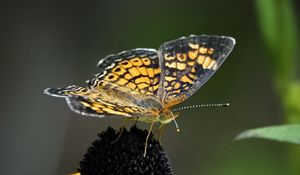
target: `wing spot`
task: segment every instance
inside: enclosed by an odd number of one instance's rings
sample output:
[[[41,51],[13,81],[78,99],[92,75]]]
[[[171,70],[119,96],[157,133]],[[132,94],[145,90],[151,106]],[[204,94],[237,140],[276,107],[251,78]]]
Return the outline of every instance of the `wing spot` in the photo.
[[[167,62],[165,65],[167,67],[172,68],[176,68],[176,62],[172,62],[172,63]]]
[[[190,66],[193,66],[195,63],[195,61],[190,61],[186,63]]]
[[[186,68],[186,64],[184,63],[179,63],[178,61],[177,65],[177,69],[181,70],[185,70]]]
[[[128,73],[124,75],[124,78],[128,80],[132,79],[134,77],[129,73]]]
[[[110,73],[111,74],[107,74],[109,75],[105,77],[105,80],[110,81],[114,81],[118,79],[118,76],[114,74]]]
[[[212,68],[212,70],[216,70],[218,68],[218,64],[216,63],[215,63]]]
[[[171,56],[170,53],[166,53],[168,54],[164,54],[164,56],[165,60],[169,60],[167,61],[175,59],[175,56]]]
[[[120,67],[121,66],[118,66],[114,68],[113,67],[112,72],[118,75],[121,75],[125,73],[127,71],[125,69]]]
[[[173,89],[173,87],[172,86],[168,86],[164,89],[168,91],[169,91]]]
[[[122,64],[120,65],[124,65],[125,66],[129,64],[128,61],[124,61],[120,63]]]
[[[212,55],[214,53],[214,49],[213,48],[209,48],[208,50],[208,54]]]
[[[154,90],[154,88],[153,87],[149,87],[148,90],[149,92],[153,92]]]
[[[126,69],[127,68],[131,68],[133,66],[130,62],[126,60],[127,61],[123,61],[120,63],[122,67]]]
[[[149,77],[153,78],[154,77],[154,73],[153,68],[147,68],[147,73]]]
[[[149,85],[145,83],[141,83],[137,85],[138,87],[138,89],[143,89],[147,87],[149,87]]]
[[[101,86],[105,85],[104,84],[104,82],[103,81],[99,81],[98,85]]]
[[[197,58],[198,52],[199,51],[196,50],[192,51],[188,51],[188,55],[190,59],[195,60]]]
[[[158,84],[154,86],[151,87],[153,87],[153,91],[157,90],[159,88],[159,84]]]
[[[191,71],[193,73],[197,72],[196,71],[195,67],[193,67]]]
[[[206,58],[205,56],[205,60],[202,66],[203,66],[204,69],[208,69],[208,67],[211,61],[211,58],[207,56]]]
[[[166,76],[165,79],[167,81],[172,81],[177,79],[174,77]]]
[[[202,54],[206,54],[208,49],[204,47],[200,47],[199,49],[199,53]]]
[[[141,66],[143,64],[140,58],[134,58],[130,60],[133,65],[136,66]]]
[[[185,75],[185,77],[184,75],[181,79],[182,82],[187,82],[191,84],[193,84],[193,81]]]
[[[150,79],[147,77],[139,77],[141,78],[137,78],[135,81],[135,83],[138,83],[136,84],[141,83],[145,83],[150,84]]]
[[[154,74],[157,75],[155,74],[160,74],[161,72],[160,68],[156,68],[158,69],[154,69]]]
[[[118,72],[122,69],[119,67],[117,68],[113,71]]]
[[[202,65],[205,59],[205,56],[201,55],[199,55],[197,59],[198,64]]]
[[[181,83],[177,82],[174,87],[174,89],[179,89],[181,85]]]
[[[145,66],[146,64],[147,66],[151,64],[150,59],[148,58],[143,58],[142,60]]]
[[[193,74],[189,73],[188,76],[193,79],[195,79],[197,77]]]
[[[133,90],[135,89],[137,85],[134,83],[130,82],[127,84],[127,88],[128,87]]]
[[[211,60],[210,64],[207,66],[207,69],[213,69],[215,64],[216,64],[216,61],[215,60]]]
[[[134,68],[131,68],[128,70],[130,74],[134,77],[141,75],[140,74],[140,73],[136,67],[132,67]]]
[[[120,85],[124,85],[129,81],[123,78],[120,78],[122,79],[118,79],[120,80],[116,82],[116,84]]]
[[[188,55],[179,53],[175,55],[177,56],[177,60],[181,61],[182,62],[186,61],[187,56]]]
[[[159,82],[159,78],[154,78],[152,85],[153,84],[157,84]]]
[[[143,75],[147,75],[147,71],[145,67],[138,67],[139,72]]]
[[[199,45],[199,44],[190,43],[188,44],[190,48],[195,49],[197,49],[198,51]]]

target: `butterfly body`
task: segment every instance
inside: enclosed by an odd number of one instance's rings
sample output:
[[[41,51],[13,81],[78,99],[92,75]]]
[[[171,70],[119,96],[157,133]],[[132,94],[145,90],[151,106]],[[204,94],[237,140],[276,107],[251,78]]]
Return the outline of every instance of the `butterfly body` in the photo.
[[[44,91],[48,95],[65,98],[70,108],[81,115],[98,117],[109,116],[119,116],[150,123],[158,122],[165,124],[171,122],[179,115],[172,112],[172,107],[186,100],[198,90],[216,71],[224,61],[234,47],[235,42],[234,38],[222,36],[192,35],[190,36],[181,38],[162,44],[158,50],[152,49],[136,49],[125,51],[115,55],[110,55],[105,58],[100,60],[98,64],[99,72],[96,77],[89,81],[87,87],[81,87],[73,85],[66,88],[49,88]]]

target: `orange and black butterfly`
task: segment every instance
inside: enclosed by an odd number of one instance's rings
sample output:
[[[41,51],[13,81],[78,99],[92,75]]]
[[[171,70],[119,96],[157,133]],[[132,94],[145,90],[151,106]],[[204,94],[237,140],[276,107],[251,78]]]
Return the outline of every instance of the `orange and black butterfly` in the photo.
[[[80,87],[75,85],[64,88],[49,88],[44,91],[46,95],[65,98],[71,110],[82,115],[97,117],[112,116],[118,116],[137,120],[152,123],[158,122],[162,124],[168,123],[174,120],[178,115],[173,113],[171,108],[187,99],[197,91],[216,71],[221,65],[232,50],[234,46],[235,42],[234,38],[223,36],[192,35],[188,37],[184,37],[162,44],[158,50],[140,48],[122,52],[114,55],[110,55],[99,61],[98,65],[99,71],[95,78],[89,81],[87,87]]]
[[[86,87],[81,87],[74,85],[63,88],[47,88],[43,93],[52,96],[65,98],[71,110],[82,115],[95,117],[114,116],[118,116],[139,121],[151,123],[148,135],[146,139],[144,155],[146,155],[147,141],[154,123],[158,122],[163,126],[167,123],[174,121],[178,114],[174,114],[172,108],[176,105],[183,102],[197,91],[216,71],[221,65],[233,49],[235,42],[234,38],[223,36],[192,35],[188,37],[184,37],[162,44],[158,50],[141,48],[122,52],[114,55],[110,55],[99,61],[98,65],[99,71],[95,78],[89,81]]]
[[[236,41],[232,37],[203,35],[197,36],[192,35],[188,37],[184,37],[162,44],[158,50],[140,48],[122,52],[115,55],[110,55],[99,61],[97,66],[100,70],[96,77],[88,82],[87,87],[81,87],[74,85],[64,88],[48,88],[44,90],[45,94],[52,96],[65,98],[71,110],[82,115],[97,117],[112,116],[118,116],[135,119],[146,122],[159,122],[163,124],[171,122],[177,116],[172,113],[171,108],[187,99],[199,89],[216,71],[221,65],[232,50]]]

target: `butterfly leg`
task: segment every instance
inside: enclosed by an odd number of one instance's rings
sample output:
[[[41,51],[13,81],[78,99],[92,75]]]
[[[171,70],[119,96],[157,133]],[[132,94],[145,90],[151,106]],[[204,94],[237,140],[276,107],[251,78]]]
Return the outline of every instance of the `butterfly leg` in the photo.
[[[161,138],[165,128],[165,124],[161,124],[159,128],[159,142],[161,145]]]
[[[139,117],[138,116],[136,120],[135,121],[135,122],[133,126],[135,126],[136,128],[137,124],[137,123],[139,119]]]
[[[123,121],[122,125],[119,129],[119,134],[117,138],[115,138],[117,139],[113,141],[112,144],[116,143],[121,137],[123,131],[128,120],[128,118],[125,118]]]
[[[146,138],[144,152],[144,156],[143,154],[144,158],[146,155],[148,143],[148,140],[150,136],[154,123],[155,122],[152,122],[149,129],[148,134]]]

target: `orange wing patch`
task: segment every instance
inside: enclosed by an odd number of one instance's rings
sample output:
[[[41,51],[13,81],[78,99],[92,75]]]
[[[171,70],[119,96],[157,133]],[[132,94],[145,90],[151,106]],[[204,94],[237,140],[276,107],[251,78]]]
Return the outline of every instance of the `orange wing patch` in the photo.
[[[156,95],[158,88],[159,81],[157,81],[160,77],[160,71],[157,54],[155,50],[143,49],[137,49],[135,50],[128,51],[115,55],[109,56],[103,60],[99,62],[98,66],[101,70],[97,77],[89,82],[91,89],[95,88],[97,89],[102,88],[106,89],[112,87],[117,89],[121,86],[140,93],[150,95]]]
[[[171,104],[174,105],[189,97],[193,93],[210,77],[224,60],[225,55],[231,51],[233,42],[230,38],[215,37],[201,36],[192,36],[187,38],[183,38],[166,43],[161,46],[158,53],[160,53],[160,57],[162,57],[162,68],[161,66],[162,74],[161,80],[163,83],[159,93],[162,101],[166,104],[170,103],[168,106]]]

